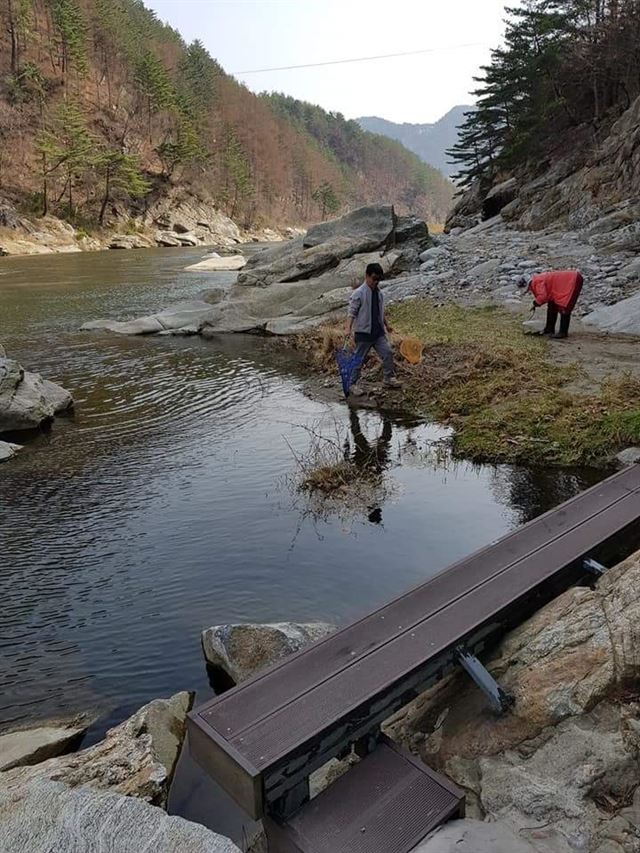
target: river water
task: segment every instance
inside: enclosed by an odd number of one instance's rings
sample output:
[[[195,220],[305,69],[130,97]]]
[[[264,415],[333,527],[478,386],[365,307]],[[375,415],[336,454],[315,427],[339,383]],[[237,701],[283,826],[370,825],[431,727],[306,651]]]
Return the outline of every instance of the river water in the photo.
[[[197,690],[199,702],[212,695],[200,646],[200,629],[225,621],[324,620],[343,624],[421,582],[450,563],[571,496],[603,475],[592,471],[556,472],[455,462],[436,448],[445,432],[435,426],[385,419],[373,412],[350,417],[346,405],[315,402],[303,395],[301,368],[266,340],[242,335],[207,343],[198,338],[128,337],[78,330],[88,318],[139,316],[233,279],[230,274],[193,274],[182,269],[202,256],[201,248],[0,259],[0,339],[10,356],[71,390],[76,402],[74,417],[57,420],[50,431],[31,438],[23,452],[0,468],[0,728],[92,708],[98,716],[86,742],[90,744],[146,701],[184,689]],[[314,433],[375,445],[385,470],[385,488],[371,502],[348,513],[316,515],[291,485],[298,455],[307,450]],[[237,835],[237,817],[209,804],[218,795],[184,759],[172,798],[172,809],[202,821]]]

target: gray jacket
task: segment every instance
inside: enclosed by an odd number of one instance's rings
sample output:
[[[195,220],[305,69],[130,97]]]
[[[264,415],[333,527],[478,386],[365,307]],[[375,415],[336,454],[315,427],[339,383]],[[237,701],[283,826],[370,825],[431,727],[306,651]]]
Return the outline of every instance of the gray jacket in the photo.
[[[371,333],[372,290],[365,282],[352,292],[350,297],[348,311],[349,317],[354,318],[353,331],[356,333]],[[379,297],[380,321],[384,329],[384,298],[382,290],[378,287]]]

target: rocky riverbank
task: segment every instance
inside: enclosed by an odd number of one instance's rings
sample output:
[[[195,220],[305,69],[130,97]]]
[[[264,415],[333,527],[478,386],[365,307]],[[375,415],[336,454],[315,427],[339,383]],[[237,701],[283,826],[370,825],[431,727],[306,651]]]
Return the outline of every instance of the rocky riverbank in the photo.
[[[175,248],[197,246],[214,246],[223,250],[229,250],[243,243],[262,242],[276,242],[294,238],[304,232],[297,228],[275,229],[271,228],[243,229],[216,208],[211,201],[194,198],[182,199],[174,195],[153,204],[141,217],[129,218],[119,211],[105,227],[93,227],[88,231],[53,216],[38,217],[21,215],[14,207],[0,199],[0,256],[15,255],[32,255],[107,250],[126,250],[159,247]]]

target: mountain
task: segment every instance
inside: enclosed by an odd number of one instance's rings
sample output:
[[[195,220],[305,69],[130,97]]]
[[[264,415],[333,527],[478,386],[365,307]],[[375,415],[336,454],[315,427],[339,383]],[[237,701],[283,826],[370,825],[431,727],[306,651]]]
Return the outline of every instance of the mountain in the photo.
[[[459,105],[454,107],[436,122],[432,124],[394,123],[378,117],[363,117],[356,119],[361,127],[370,132],[383,135],[398,141],[411,151],[418,155],[422,161],[438,169],[450,177],[457,171],[456,166],[449,163],[445,154],[458,140],[458,127],[464,122],[464,114],[475,109],[470,106]]]
[[[401,212],[410,209],[426,218],[442,221],[452,196],[452,185],[395,141],[363,131],[356,122],[284,96],[257,96],[225,72],[198,41],[186,45],[179,33],[160,20],[138,0],[14,0],[0,5],[0,196],[26,213],[53,213],[89,230],[100,224],[122,224],[153,211],[159,205],[192,199],[226,213],[244,227],[299,225],[369,202],[394,202]]]

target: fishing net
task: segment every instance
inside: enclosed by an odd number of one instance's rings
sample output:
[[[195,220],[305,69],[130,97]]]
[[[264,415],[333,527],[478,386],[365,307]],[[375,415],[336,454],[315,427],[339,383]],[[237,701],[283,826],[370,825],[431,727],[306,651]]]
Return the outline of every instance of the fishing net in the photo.
[[[354,372],[362,363],[362,357],[355,352],[345,347],[334,351],[335,360],[338,366],[340,376],[345,397],[348,397],[350,388],[352,384],[352,379]]]
[[[402,339],[399,348],[401,354],[408,363],[416,365],[421,362],[424,346],[422,342],[415,338],[408,337]]]

